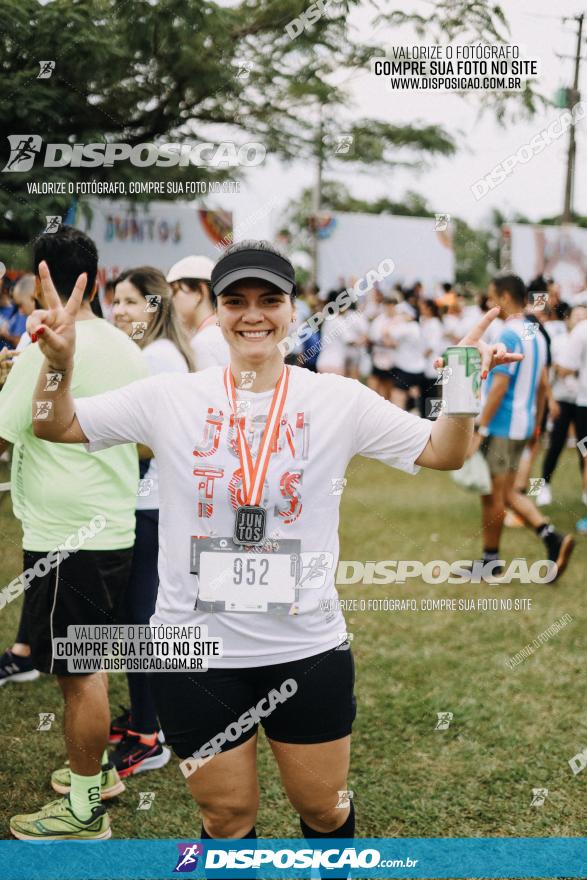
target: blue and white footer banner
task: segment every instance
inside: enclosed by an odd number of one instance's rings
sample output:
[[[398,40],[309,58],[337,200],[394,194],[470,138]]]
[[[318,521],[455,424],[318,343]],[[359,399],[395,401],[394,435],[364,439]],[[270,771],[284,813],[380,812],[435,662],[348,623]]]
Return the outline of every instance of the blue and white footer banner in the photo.
[[[4,880],[156,880],[190,874],[193,878],[271,878],[319,880],[323,878],[453,878],[587,878],[587,837],[571,838],[413,838],[331,839],[319,842],[300,839],[259,839],[255,841],[181,840],[116,840],[89,842],[38,842],[0,841],[0,877]]]

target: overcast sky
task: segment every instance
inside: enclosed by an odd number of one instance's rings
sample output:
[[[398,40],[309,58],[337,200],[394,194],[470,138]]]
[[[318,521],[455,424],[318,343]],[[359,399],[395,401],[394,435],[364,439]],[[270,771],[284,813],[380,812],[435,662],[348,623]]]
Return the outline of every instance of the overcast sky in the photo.
[[[351,115],[377,118],[394,123],[411,123],[416,121],[444,126],[459,142],[459,150],[454,157],[433,160],[430,169],[424,172],[403,169],[365,174],[354,171],[334,172],[326,168],[325,176],[344,182],[355,196],[370,198],[385,195],[397,200],[408,190],[415,190],[425,196],[433,210],[460,216],[474,225],[482,223],[494,205],[505,212],[518,211],[534,220],[560,212],[562,207],[568,136],[563,136],[526,164],[518,166],[505,182],[479,201],[475,199],[469,187],[498,163],[515,152],[562,112],[554,107],[539,113],[532,121],[501,128],[490,114],[479,120],[475,99],[464,100],[451,93],[427,92],[391,92],[367,70],[360,71],[347,82],[354,105]],[[525,47],[527,57],[538,58],[541,67],[538,89],[550,99],[559,87],[572,84],[573,62],[556,56],[574,54],[576,43],[576,22],[562,22],[563,16],[574,16],[586,8],[578,0],[505,0],[502,4],[510,25],[510,42]],[[313,182],[314,170],[306,163],[286,164],[269,157],[263,166],[249,172],[238,196],[222,196],[222,205],[235,211],[236,237],[242,237],[241,226],[253,212],[257,214],[277,198],[284,205]],[[349,19],[362,40],[379,46],[391,44],[391,32],[379,32],[375,37],[371,26],[372,8],[365,2]],[[273,236],[280,205],[265,217],[257,219],[254,228],[255,236]],[[587,215],[587,180],[577,170],[575,188],[575,210]],[[585,167],[585,120],[577,126],[578,158],[577,168]],[[420,42],[411,29],[394,30],[393,43],[407,45]],[[424,0],[395,4],[406,10],[430,8]],[[584,86],[587,73],[587,60],[583,65],[581,82]],[[583,53],[587,57],[586,42]]]

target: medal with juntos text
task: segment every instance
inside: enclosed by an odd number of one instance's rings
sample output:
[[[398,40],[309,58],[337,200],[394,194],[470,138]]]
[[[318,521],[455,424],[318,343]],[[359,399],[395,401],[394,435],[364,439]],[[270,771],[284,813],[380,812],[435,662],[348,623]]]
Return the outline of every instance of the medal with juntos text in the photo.
[[[236,390],[234,380],[229,367],[225,371],[224,380],[225,386],[235,420],[237,435],[237,446],[242,476],[244,504],[238,507],[236,511],[233,541],[239,545],[261,545],[265,539],[267,520],[267,511],[260,504],[270,459],[278,432],[287,394],[289,378],[289,370],[285,365],[273,394],[268,416],[260,443],[256,461],[253,462],[251,451],[240,419],[237,414]]]

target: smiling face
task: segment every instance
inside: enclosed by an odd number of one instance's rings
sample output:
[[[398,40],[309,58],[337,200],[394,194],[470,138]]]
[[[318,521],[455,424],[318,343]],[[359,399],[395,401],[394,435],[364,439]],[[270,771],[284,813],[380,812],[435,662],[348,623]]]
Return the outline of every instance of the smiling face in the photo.
[[[146,311],[147,302],[139,290],[128,280],[123,280],[116,285],[113,303],[113,317],[115,325],[129,336],[133,332],[132,323],[143,322],[150,323],[154,316],[152,312]]]
[[[260,364],[276,355],[278,342],[288,335],[290,325],[296,314],[289,295],[266,282],[246,279],[234,284],[228,292],[221,293],[217,299],[217,316],[223,334],[231,349],[231,354],[240,360],[256,364]]]

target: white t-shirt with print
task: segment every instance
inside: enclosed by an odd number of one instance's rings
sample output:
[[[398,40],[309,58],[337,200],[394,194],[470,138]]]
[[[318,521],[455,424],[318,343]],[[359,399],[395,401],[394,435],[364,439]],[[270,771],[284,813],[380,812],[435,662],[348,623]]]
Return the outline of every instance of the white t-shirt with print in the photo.
[[[289,388],[280,427],[277,451],[271,456],[262,503],[267,511],[267,535],[301,540],[301,553],[327,554],[328,568],[322,587],[299,588],[299,614],[281,617],[270,613],[206,612],[194,610],[199,578],[189,572],[191,536],[232,537],[236,506],[242,503],[239,460],[227,441],[230,424],[230,409],[223,381],[224,369],[217,367],[193,374],[164,374],[139,381],[113,392],[75,401],[77,417],[93,451],[129,441],[147,444],[156,455],[159,471],[159,591],[152,624],[207,625],[209,637],[223,638],[223,658],[210,658],[210,667],[255,667],[305,658],[338,646],[345,629],[343,614],[335,606],[335,577],[339,553],[338,529],[341,479],[352,456],[360,454],[413,474],[418,470],[414,463],[428,442],[432,423],[405,412],[355,380],[332,374],[320,374],[290,366]],[[250,400],[246,429],[254,461],[273,391],[256,393],[237,389],[237,400]]]

